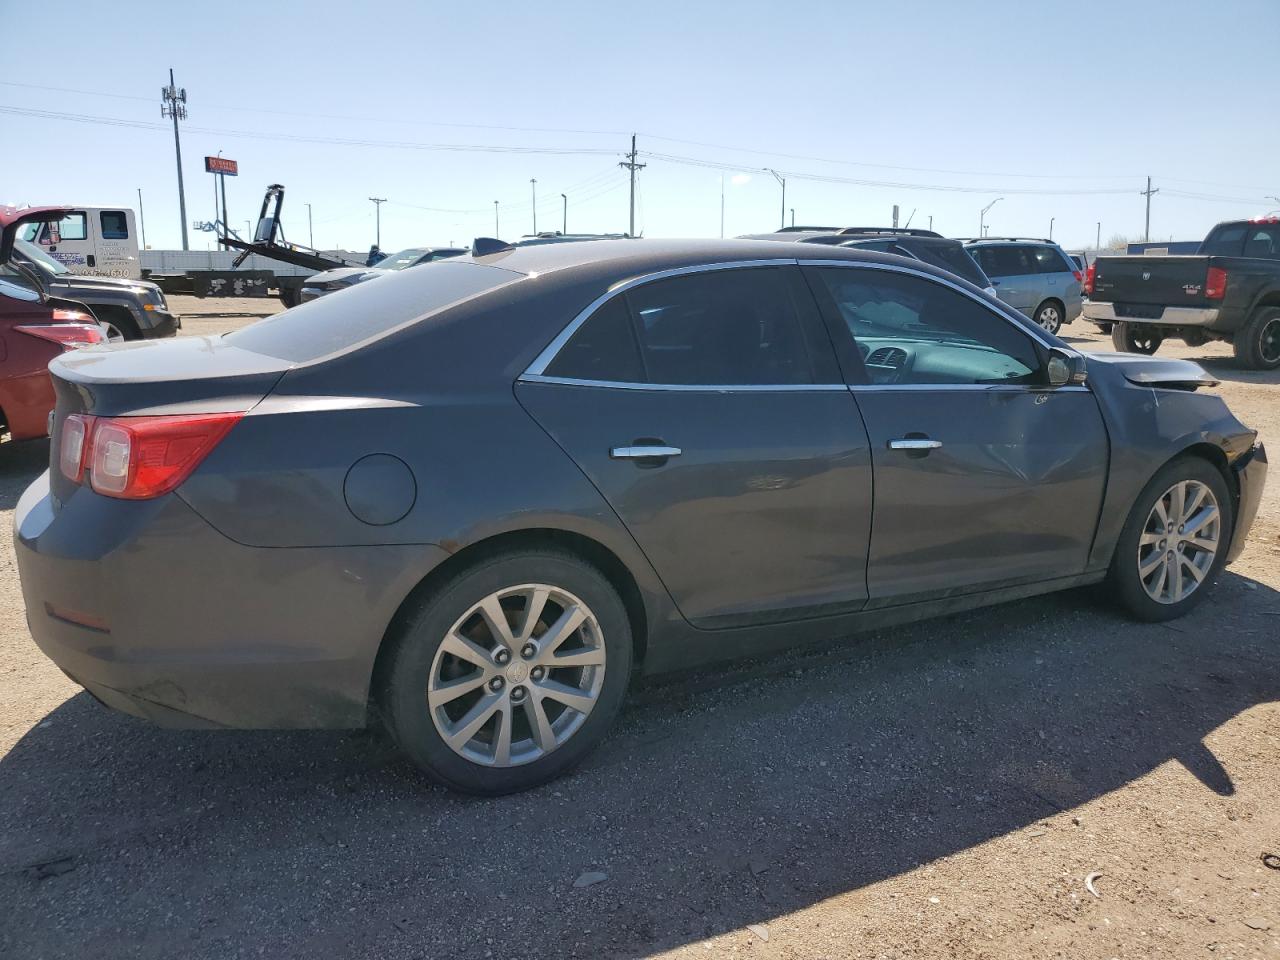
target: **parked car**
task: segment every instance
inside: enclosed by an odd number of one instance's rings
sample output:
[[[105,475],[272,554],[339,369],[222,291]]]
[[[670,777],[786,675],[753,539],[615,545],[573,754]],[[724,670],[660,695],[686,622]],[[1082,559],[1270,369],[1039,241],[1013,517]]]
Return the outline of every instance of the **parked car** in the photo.
[[[1008,237],[966,240],[966,247],[992,282],[1000,299],[1031,318],[1042,328],[1053,334],[1081,314],[1083,273],[1057,244],[1049,240]]]
[[[454,788],[488,794],[524,789],[567,771],[607,734],[633,673],[655,673],[1105,580],[1129,615],[1150,621],[1177,617],[1205,598],[1225,563],[1239,554],[1257,509],[1268,461],[1256,435],[1199,385],[1214,382],[1193,362],[1079,353],[976,287],[922,262],[834,246],[820,249],[757,242],[621,240],[519,247],[476,241],[481,254],[433,263],[300,306],[230,334],[80,351],[52,363],[58,401],[50,470],[25,491],[15,511],[16,554],[32,635],[45,654],[106,705],[168,725],[356,728],[376,717],[427,773]],[[165,583],[144,599],[105,583]]]
[[[14,440],[39,438],[47,435],[49,416],[55,401],[52,382],[47,368],[51,360],[68,350],[106,340],[92,315],[76,304],[46,296],[32,277],[22,284],[13,281],[23,268],[12,269],[7,264],[17,230],[25,223],[38,222],[39,217],[60,217],[64,211],[59,208],[38,208],[19,210],[0,206],[0,272],[0,327],[0,434]]]
[[[313,275],[302,285],[300,300],[306,302],[327,294],[397,271],[442,259],[463,255],[469,251],[463,248],[441,247],[407,248],[391,255],[385,255],[372,267],[345,267],[326,271]]]
[[[28,241],[17,239],[14,244],[13,263],[26,267],[47,294],[73,300],[87,306],[103,327],[108,339],[115,341],[146,339],[174,336],[181,325],[180,318],[170,310],[164,294],[156,284],[146,281],[72,273],[68,268]],[[25,282],[20,276],[12,278],[17,282]]]
[[[1090,267],[1086,279],[1087,302],[1083,316],[1102,327],[1109,325],[1116,350],[1153,354],[1167,337],[1176,337],[1195,347],[1214,340],[1231,340],[1238,363],[1255,370],[1280,368],[1280,216],[1220,223],[1211,230],[1196,255],[1099,257]]]
[[[137,279],[141,277],[138,238],[133,211],[127,208],[105,207],[68,208],[65,217],[57,222],[31,223],[22,231],[21,238],[36,245],[77,275]]]

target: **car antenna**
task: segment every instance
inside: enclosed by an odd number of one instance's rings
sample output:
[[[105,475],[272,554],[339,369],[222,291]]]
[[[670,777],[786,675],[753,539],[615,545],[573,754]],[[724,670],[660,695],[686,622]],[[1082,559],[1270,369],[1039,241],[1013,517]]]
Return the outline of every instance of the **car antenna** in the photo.
[[[484,256],[514,250],[515,246],[508,242],[489,237],[478,237],[473,240],[471,251],[473,256]]]

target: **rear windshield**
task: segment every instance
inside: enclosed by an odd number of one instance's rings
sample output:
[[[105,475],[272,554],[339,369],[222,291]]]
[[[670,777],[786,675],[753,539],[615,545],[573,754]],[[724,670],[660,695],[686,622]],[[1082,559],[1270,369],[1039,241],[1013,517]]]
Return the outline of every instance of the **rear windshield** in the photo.
[[[1204,255],[1225,256],[1239,256],[1242,249],[1246,228],[1246,224],[1225,224],[1214,228],[1202,243],[1200,253]]]
[[[953,245],[944,243],[930,244],[921,243],[917,247],[921,258],[945,269],[982,288],[990,286],[990,281],[967,250],[959,242]]]
[[[346,350],[354,345],[383,335],[424,316],[522,278],[523,274],[497,267],[444,261],[429,263],[413,270],[392,273],[375,281],[311,301],[227,335],[225,339],[240,348],[294,362],[306,362]]]

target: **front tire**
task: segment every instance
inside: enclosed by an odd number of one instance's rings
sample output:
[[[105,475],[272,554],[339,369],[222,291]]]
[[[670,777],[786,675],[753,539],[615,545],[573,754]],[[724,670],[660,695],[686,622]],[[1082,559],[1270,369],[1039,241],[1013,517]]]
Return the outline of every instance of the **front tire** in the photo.
[[[1154,355],[1164,340],[1163,334],[1149,327],[1124,321],[1115,321],[1111,333],[1113,346],[1117,351],[1150,355]]]
[[[1280,308],[1271,307],[1256,310],[1244,326],[1236,334],[1233,342],[1235,357],[1240,364],[1251,369],[1269,370],[1280,367]]]
[[[1233,505],[1225,479],[1217,468],[1202,458],[1185,455],[1164,466],[1149,482],[1137,498],[1117,542],[1108,579],[1113,592],[1122,607],[1136,619],[1153,622],[1179,618],[1204,599],[1210,585],[1224,566],[1234,527]]]
[[[1056,300],[1046,300],[1038,306],[1032,317],[1036,324],[1050,334],[1056,335],[1063,324],[1064,318],[1064,306]]]
[[[388,728],[406,754],[433,779],[456,790],[481,795],[499,795],[531,788],[566,773],[603,739],[620,710],[631,673],[632,643],[629,619],[617,592],[599,570],[565,551],[542,549],[506,553],[464,570],[434,592],[409,618],[391,654],[381,701]]]

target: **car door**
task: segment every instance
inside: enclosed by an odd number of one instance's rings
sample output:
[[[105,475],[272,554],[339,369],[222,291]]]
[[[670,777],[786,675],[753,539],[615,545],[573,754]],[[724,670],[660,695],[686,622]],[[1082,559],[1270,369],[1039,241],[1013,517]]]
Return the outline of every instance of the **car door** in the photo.
[[[1040,278],[1025,246],[1009,244],[975,245],[971,251],[983,270],[991,280],[999,299],[1029,316],[1039,302],[1037,298]]]
[[[854,611],[866,602],[865,570],[871,519],[871,461],[868,440],[852,397],[841,379],[828,335],[795,264],[686,270],[632,282],[588,308],[515,385],[518,400],[591,480],[649,558],[682,614],[697,626],[720,627]]]
[[[1044,245],[1027,248],[1035,267],[1041,284],[1037,302],[1032,307],[1033,312],[1038,304],[1046,299],[1058,299],[1063,303],[1067,313],[1063,319],[1065,323],[1079,314],[1080,288],[1073,262],[1055,246]]]
[[[1108,467],[1108,439],[1096,398],[1084,384],[1047,388],[1047,346],[1034,333],[960,288],[930,275],[872,265],[806,267],[827,316],[870,439],[875,491],[868,571],[869,608],[1077,575],[1084,571],[1097,520]]]

